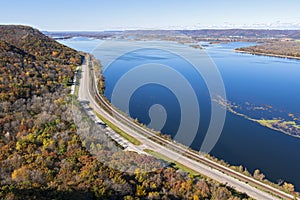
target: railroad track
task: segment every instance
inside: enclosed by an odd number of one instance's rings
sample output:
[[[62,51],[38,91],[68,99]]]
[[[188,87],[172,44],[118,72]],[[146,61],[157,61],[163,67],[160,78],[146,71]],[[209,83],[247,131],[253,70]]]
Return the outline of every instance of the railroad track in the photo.
[[[109,103],[107,101],[103,96],[99,94],[98,89],[95,82],[95,74],[93,68],[93,62],[87,59],[87,63],[92,73],[92,90],[96,99],[101,107],[111,114],[113,113],[114,118],[123,123],[143,136],[147,137],[149,139],[166,147],[171,150],[176,152],[183,156],[187,157],[195,161],[199,162],[230,176],[242,181],[264,191],[277,196],[283,199],[300,199],[296,198],[292,195],[279,190],[269,185],[263,183],[253,178],[240,173],[233,170],[227,167],[206,158],[196,153],[191,151],[186,147],[174,143],[174,142],[164,139],[157,135],[153,132],[145,128],[144,128],[137,124],[132,120],[122,114]],[[91,67],[89,62],[92,62]]]

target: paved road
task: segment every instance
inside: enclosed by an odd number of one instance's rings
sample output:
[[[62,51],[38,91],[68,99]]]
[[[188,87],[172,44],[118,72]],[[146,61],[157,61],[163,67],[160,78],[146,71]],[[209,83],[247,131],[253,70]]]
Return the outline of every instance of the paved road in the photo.
[[[145,154],[149,155],[144,151],[144,146],[137,146],[131,143],[114,131],[109,127],[95,115],[94,111],[93,111],[96,105],[95,102],[91,101],[93,102],[89,104],[85,103],[90,101],[91,96],[89,92],[89,83],[85,80],[89,80],[88,77],[88,73],[84,72],[88,69],[86,64],[83,65],[82,66],[82,77],[80,81],[79,93],[79,97],[78,99],[88,116],[97,124],[103,129],[103,132],[113,140],[123,147],[125,151],[132,151],[136,152],[140,154]],[[95,111],[103,115],[104,114],[97,109]],[[75,90],[74,88],[73,91]]]
[[[167,148],[165,146],[161,145],[142,135],[128,126],[116,119],[99,106],[91,93],[89,86],[89,76],[90,71],[87,65],[82,65],[82,78],[80,82],[79,95],[79,100],[84,100],[90,102],[90,107],[100,114],[112,123],[133,137],[137,138],[144,145],[138,146],[134,146],[131,150],[139,152],[145,148],[153,150],[162,154],[172,160],[176,160],[177,162],[182,164],[192,169],[221,183],[226,184],[234,188],[238,191],[243,192],[256,199],[263,199],[270,200],[279,199],[250,185],[245,182],[241,181],[222,172],[218,170],[212,168],[206,165],[184,156],[179,154],[175,151]],[[292,195],[290,199],[293,199]]]

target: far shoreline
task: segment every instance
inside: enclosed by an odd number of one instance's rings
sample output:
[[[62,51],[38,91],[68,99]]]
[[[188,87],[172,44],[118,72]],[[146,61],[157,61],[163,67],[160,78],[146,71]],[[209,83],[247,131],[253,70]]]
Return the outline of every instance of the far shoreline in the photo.
[[[255,55],[262,56],[275,57],[280,58],[293,59],[300,60],[300,57],[290,56],[275,54],[268,53],[256,52],[251,52],[246,50],[242,50],[234,49],[235,52],[240,53]]]

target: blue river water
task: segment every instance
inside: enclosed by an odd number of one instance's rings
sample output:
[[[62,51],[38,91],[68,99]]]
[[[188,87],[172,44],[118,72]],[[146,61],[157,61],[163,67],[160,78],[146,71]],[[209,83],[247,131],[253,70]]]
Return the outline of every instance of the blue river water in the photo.
[[[227,99],[237,105],[248,103],[260,106],[267,105],[284,114],[291,113],[297,116],[300,112],[300,61],[296,60],[245,54],[233,52],[235,48],[252,45],[251,43],[230,43],[224,44],[206,45],[205,50],[217,67],[222,77],[226,91]],[[260,169],[268,179],[274,182],[281,180],[293,183],[298,191],[300,188],[300,153],[300,139],[262,126],[235,114],[227,112],[224,128],[219,140],[210,154],[233,165],[242,165],[252,172],[256,169]],[[119,79],[134,66],[158,62],[165,65],[172,66],[189,81],[196,94],[201,112],[201,120],[193,123],[199,123],[198,133],[194,141],[190,146],[194,149],[199,149],[209,125],[211,101],[205,82],[196,72],[194,68],[189,67],[190,63],[182,61],[172,54],[156,49],[135,50],[123,56],[113,63],[114,67],[109,68],[103,72],[106,79],[106,88],[105,95],[111,100],[114,87]],[[129,108],[131,117],[136,119],[145,124],[149,124],[150,120],[148,112],[152,105],[157,104],[163,105],[168,117],[162,131],[172,136],[178,130],[180,122],[180,103],[174,94],[166,87],[156,84],[146,84],[135,91],[131,96]],[[67,39],[60,42],[81,51],[91,52],[104,41],[84,38]],[[113,46],[105,53],[110,54],[119,51],[118,46]],[[103,61],[107,55],[94,51],[95,56]],[[166,74],[166,79],[173,79]],[[183,45],[173,43],[171,45]]]

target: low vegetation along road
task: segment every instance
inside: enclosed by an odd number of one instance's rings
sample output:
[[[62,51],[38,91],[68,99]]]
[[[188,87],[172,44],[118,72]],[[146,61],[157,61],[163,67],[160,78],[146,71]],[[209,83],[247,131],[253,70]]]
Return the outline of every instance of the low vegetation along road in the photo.
[[[102,98],[97,91],[95,84],[93,65],[89,58],[87,58],[87,62],[82,67],[82,73],[79,90],[79,101],[89,101],[92,109],[101,115],[112,124],[128,134],[129,135],[139,140],[143,144],[139,145],[135,145],[134,150],[139,153],[143,152],[146,148],[158,152],[169,159],[177,162],[201,174],[211,178],[219,182],[232,187],[238,191],[243,192],[256,199],[294,199],[294,196],[286,193],[235,171],[229,168],[214,162],[198,154],[188,150],[182,146],[162,138],[149,130],[138,125],[128,118],[121,114]],[[114,114],[110,115],[112,111]]]

